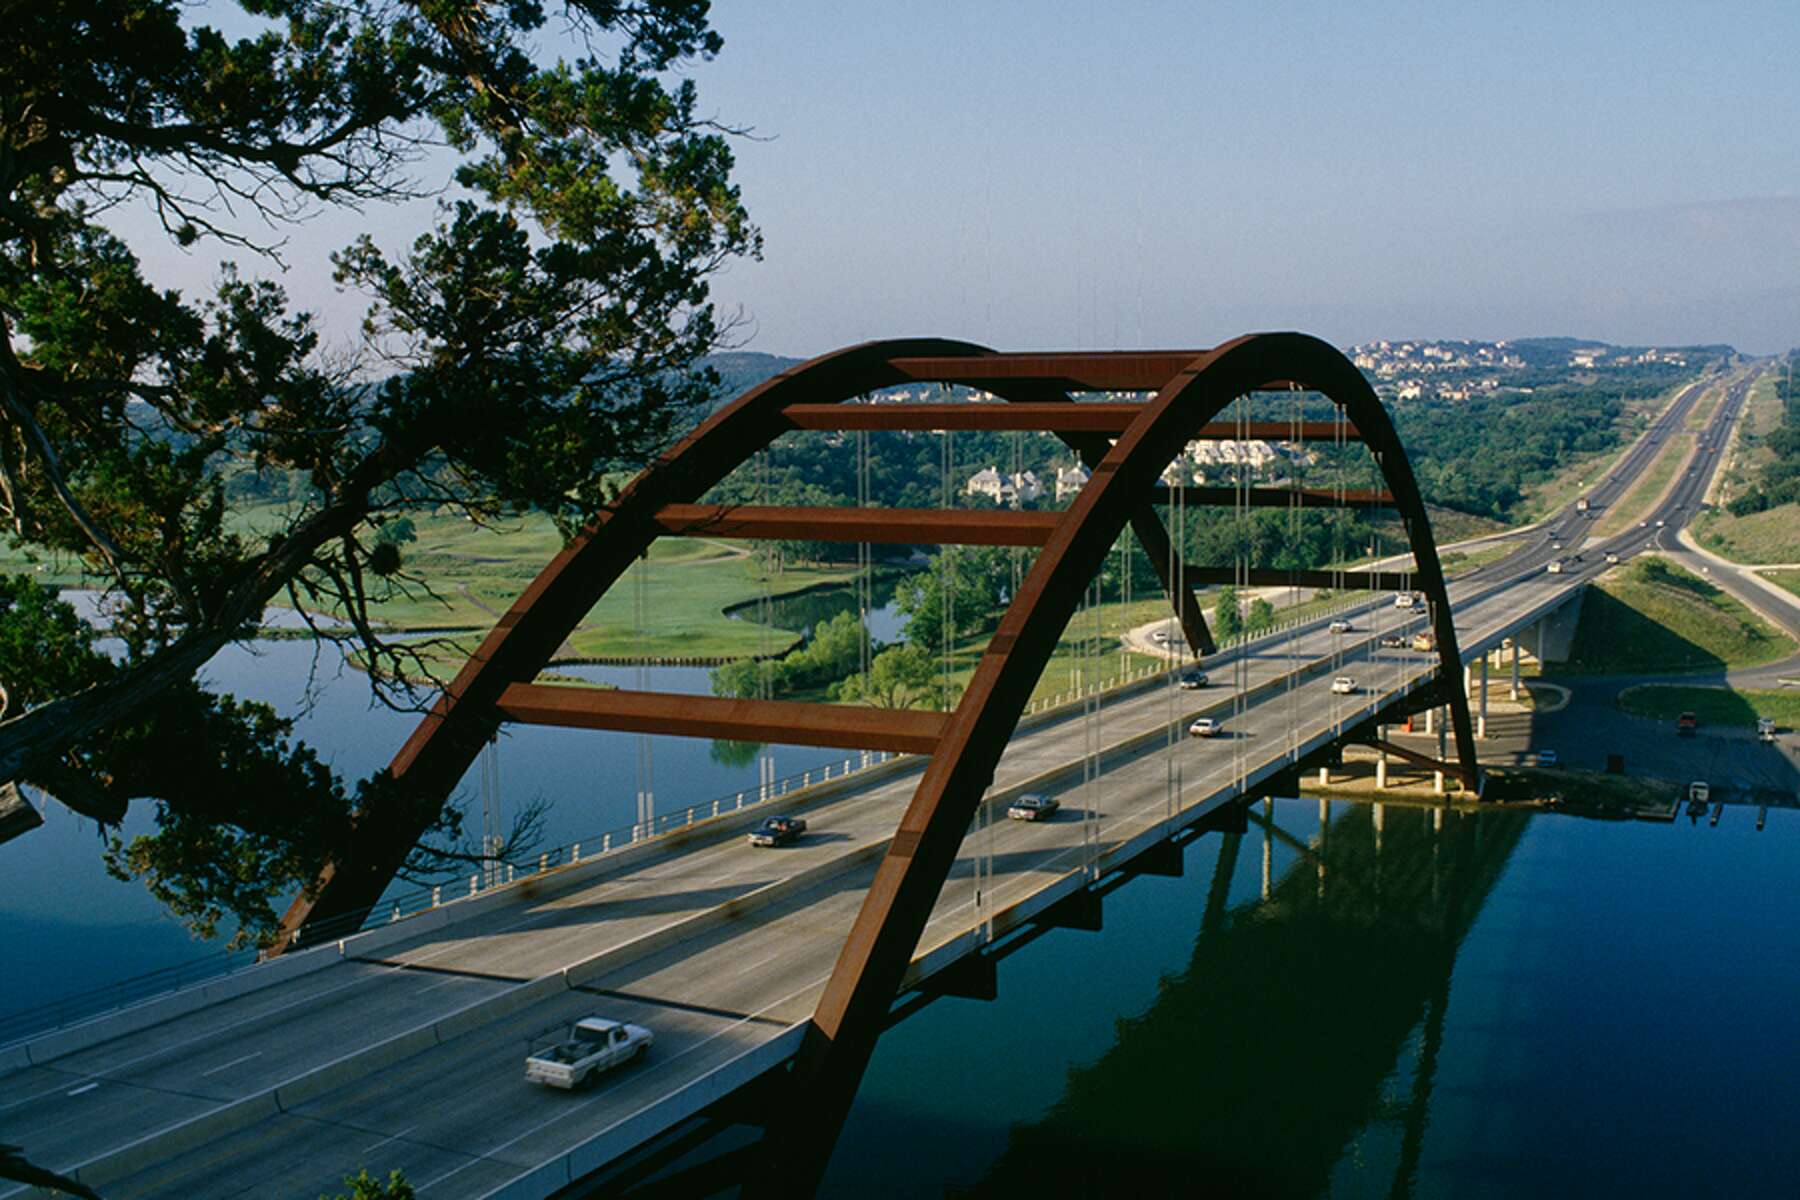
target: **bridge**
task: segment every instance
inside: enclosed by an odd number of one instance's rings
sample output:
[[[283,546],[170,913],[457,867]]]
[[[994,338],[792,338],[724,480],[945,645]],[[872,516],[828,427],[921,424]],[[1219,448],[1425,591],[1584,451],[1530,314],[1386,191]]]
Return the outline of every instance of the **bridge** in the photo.
[[[1099,928],[1105,892],[1136,874],[1179,870],[1181,845],[1209,830],[1241,830],[1248,798],[1291,790],[1295,775],[1354,740],[1421,758],[1382,731],[1413,711],[1441,711],[1435,769],[1479,786],[1466,670],[1564,604],[1610,553],[1642,548],[1636,531],[1593,543],[1585,566],[1549,575],[1546,539],[1446,585],[1416,489],[1378,401],[1337,351],[1299,335],[1261,335],[1208,351],[1161,355],[1001,355],[959,343],[882,343],[815,360],[726,407],[648,472],[532,585],[395,761],[395,780],[414,789],[401,814],[367,813],[370,854],[329,868],[314,901],[289,913],[297,948],[268,963],[0,1048],[0,1125],[33,1159],[114,1196],[235,1194],[252,1180],[271,1194],[314,1194],[361,1167],[402,1169],[426,1196],[547,1196],[608,1170],[615,1180],[707,1130],[780,1112],[795,1119],[770,1134],[808,1177],[817,1171],[880,1029],[937,994],[992,995],[1006,947],[1049,927]],[[859,540],[1011,539],[1041,551],[954,714],[892,714],[775,702],[670,703],[654,696],[562,690],[532,681],[566,631],[654,537],[698,531],[780,538],[799,528]],[[1215,421],[1238,396],[1269,389],[1324,395],[1347,420],[1291,423],[1280,437],[1358,439],[1375,453],[1387,491],[1359,498],[1405,513],[1415,571],[1324,572],[1333,587],[1377,596],[1218,651],[1190,594],[1195,582],[1266,582],[1244,568],[1172,562],[1162,579],[1189,650],[1205,650],[1216,687],[1183,693],[1167,672],[1024,716],[1031,687],[1102,558],[1128,523],[1146,547],[1167,547],[1156,505],[1360,502],[1341,487],[1330,497],[1194,496],[1158,484],[1163,467],[1190,436],[1241,436],[1248,426]],[[740,836],[767,808],[732,809],[399,921],[329,938],[318,931],[374,908],[421,794],[443,801],[498,723],[506,720],[808,741],[875,751],[870,766],[782,797],[813,826],[803,845],[751,853]],[[833,513],[706,506],[705,490],[782,428],[882,422],[1054,430],[1095,463],[1094,480],[1063,514]],[[653,1057],[588,1094],[547,1093],[524,1084],[519,1061],[532,1041],[597,1009],[656,1029]],[[928,406],[841,403],[902,380],[972,383],[1006,403]],[[993,818],[1025,789],[1059,795],[1065,819],[1026,824]],[[1654,429],[1589,496],[1618,495],[1654,454]],[[1432,596],[1425,615],[1396,611],[1384,593],[1403,584]],[[1070,400],[1080,390],[1155,392],[1133,404]],[[1430,629],[1431,652],[1381,646],[1382,637]],[[1220,717],[1227,736],[1203,740],[1182,735],[1197,715]],[[1699,385],[1673,403],[1658,427],[1680,427]],[[1355,694],[1332,691],[1340,674],[1358,678]]]

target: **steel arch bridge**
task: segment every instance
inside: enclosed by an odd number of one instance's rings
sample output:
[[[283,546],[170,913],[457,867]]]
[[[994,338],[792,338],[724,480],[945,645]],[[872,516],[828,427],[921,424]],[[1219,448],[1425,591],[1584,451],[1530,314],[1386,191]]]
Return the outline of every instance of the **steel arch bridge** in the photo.
[[[1439,666],[1437,693],[1450,707],[1456,762],[1444,766],[1476,787],[1477,769],[1468,699],[1456,681],[1461,665],[1442,572],[1419,490],[1388,415],[1363,376],[1336,348],[1307,334],[1250,334],[1208,350],[1081,353],[1003,353],[956,340],[906,339],[866,343],[815,358],[744,392],[654,462],[548,564],[493,629],[406,742],[357,819],[358,842],[351,856],[329,864],[284,917],[285,942],[304,945],[309,928],[370,910],[498,726],[510,722],[909,752],[930,758],[825,989],[795,1068],[808,1085],[806,1108],[827,1121],[846,1110],[918,940],[1004,747],[1092,577],[1127,526],[1155,565],[1190,648],[1199,655],[1216,649],[1191,588],[1207,582],[1423,590],[1429,603]],[[1040,549],[954,711],[939,713],[547,686],[533,682],[577,624],[656,539],[669,535],[910,544],[983,544]],[[1092,479],[1062,512],[767,507],[699,503],[709,490],[785,432],[800,430],[1025,430],[1055,433],[1083,460]],[[1390,507],[1402,517],[1415,566],[1413,572],[1248,570],[1232,565],[1197,567],[1176,561],[1156,506],[1173,503]],[[1336,422],[1214,423],[1235,400],[1250,393],[1297,389],[1329,398],[1380,468],[1386,492],[1168,487],[1159,483],[1166,466],[1195,437],[1332,440],[1347,428]],[[1007,403],[845,404],[883,388],[921,382],[980,388]],[[1073,402],[1081,392],[1153,393],[1145,402]]]

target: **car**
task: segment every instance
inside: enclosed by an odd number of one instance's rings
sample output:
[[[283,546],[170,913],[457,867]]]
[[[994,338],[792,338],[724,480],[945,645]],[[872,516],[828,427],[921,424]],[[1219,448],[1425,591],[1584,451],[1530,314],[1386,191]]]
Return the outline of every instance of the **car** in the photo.
[[[1412,648],[1416,651],[1435,651],[1435,636],[1430,632],[1420,632],[1412,638]]]
[[[1541,749],[1535,752],[1535,765],[1542,767],[1555,767],[1559,765],[1558,753],[1553,749]]]
[[[1196,737],[1211,737],[1216,736],[1222,732],[1222,723],[1219,719],[1208,717],[1200,717],[1193,721],[1189,728],[1189,735]]]
[[[1195,690],[1205,687],[1209,681],[1205,671],[1192,670],[1183,673],[1179,680],[1179,687],[1183,690]]]
[[[1684,711],[1677,717],[1676,730],[1678,736],[1692,736],[1697,732],[1698,724],[1697,714],[1692,711]]]
[[[572,1027],[566,1040],[528,1055],[525,1070],[526,1081],[567,1090],[577,1088],[610,1070],[641,1058],[655,1041],[652,1031],[642,1026],[612,1020],[596,1015],[580,1019]]]
[[[1710,787],[1708,782],[1697,780],[1690,783],[1688,790],[1689,801],[1698,802],[1703,804],[1710,800]]]
[[[1648,520],[1644,521],[1640,521],[1640,528],[1648,528]]]
[[[1551,549],[1555,551],[1560,551],[1564,549],[1563,543],[1559,541],[1556,541],[1552,543]]]
[[[1564,572],[1564,563],[1560,560],[1553,560],[1547,564],[1546,569],[1547,573],[1556,574],[1560,574]]]
[[[1346,695],[1355,694],[1358,690],[1357,681],[1351,676],[1337,676],[1331,681],[1330,690],[1335,695]]]
[[[805,819],[789,816],[778,815],[766,818],[749,836],[750,845],[761,847],[774,847],[793,844],[805,833],[807,826]]]
[[[1416,604],[1414,595],[1410,592],[1403,592],[1395,594],[1393,605],[1396,609],[1411,610]]]
[[[1387,649],[1403,649],[1409,645],[1409,640],[1404,634],[1386,634],[1379,639],[1379,647]]]
[[[1172,640],[1172,636],[1167,630],[1154,630],[1150,636],[1152,640],[1160,644],[1167,644]]]
[[[1605,562],[1609,565],[1616,565],[1620,562],[1620,558],[1618,554],[1614,552],[1608,552],[1605,556]]]
[[[1050,819],[1060,809],[1059,801],[1047,794],[1031,792],[1020,795],[1007,809],[1007,817],[1016,820],[1036,821]]]
[[[1338,619],[1332,621],[1329,625],[1329,632],[1336,634],[1351,632],[1353,627],[1350,621],[1345,619]]]
[[[1658,519],[1655,524],[1657,528],[1664,528],[1666,525],[1666,521],[1663,519]]]

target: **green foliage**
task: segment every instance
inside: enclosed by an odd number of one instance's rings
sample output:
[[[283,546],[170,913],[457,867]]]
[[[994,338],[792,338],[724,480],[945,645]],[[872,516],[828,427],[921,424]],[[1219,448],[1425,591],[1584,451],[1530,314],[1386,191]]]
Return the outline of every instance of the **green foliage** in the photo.
[[[1564,384],[1523,396],[1515,394],[1476,397],[1455,403],[1427,402],[1396,403],[1391,406],[1395,423],[1425,498],[1432,503],[1500,519],[1515,517],[1528,485],[1544,479],[1580,456],[1600,453],[1619,444],[1624,407],[1618,389],[1599,390]]]
[[[895,606],[906,619],[906,638],[914,646],[936,650],[944,645],[947,618],[952,643],[982,634],[996,625],[1008,600],[1012,577],[1012,552],[1005,547],[951,546],[941,549],[924,568],[905,577],[896,588]],[[1021,573],[1029,569],[1029,562],[1021,562]]]
[[[106,869],[118,878],[141,878],[156,897],[201,936],[212,937],[226,920],[235,924],[235,942],[263,938],[278,918],[270,897],[311,879],[320,853],[344,845],[349,833],[349,805],[341,786],[310,749],[291,742],[292,724],[268,706],[210,694],[189,679],[168,687],[156,703],[112,724],[65,755],[22,776],[93,820],[117,823],[132,800],[153,800],[159,815],[156,831],[130,840],[107,839]],[[0,576],[0,689],[18,706],[110,682],[122,669],[95,647],[96,631],[52,591],[22,576]]]
[[[386,1181],[377,1180],[364,1168],[355,1176],[346,1178],[345,1183],[351,1190],[347,1193],[339,1193],[331,1197],[321,1196],[320,1200],[414,1200],[416,1191],[399,1170],[392,1171]]]
[[[1252,633],[1259,632],[1272,626],[1275,622],[1275,611],[1273,605],[1264,597],[1258,596],[1251,603],[1246,623],[1246,630]]]
[[[810,639],[799,648],[781,658],[760,660],[748,659],[733,661],[713,669],[711,677],[714,694],[738,697],[768,696],[778,698],[823,688],[859,667],[866,632],[856,614],[843,612],[817,624]]]
[[[1219,589],[1214,601],[1213,632],[1215,638],[1221,641],[1241,635],[1245,630],[1237,589],[1231,585],[1224,585]]]
[[[947,708],[938,659],[920,646],[905,644],[884,649],[873,658],[867,676],[851,675],[834,688],[833,698],[850,703],[861,702],[884,708]]]
[[[1731,501],[1727,507],[1734,516],[1745,516],[1765,511],[1783,504],[1800,502],[1800,385],[1792,380],[1793,367],[1800,364],[1800,355],[1792,355],[1775,379],[1776,392],[1782,404],[1782,421],[1764,436],[1763,444],[1772,457],[1762,465],[1753,485]]]
[[[256,926],[269,911],[257,893],[283,887],[330,850],[346,809],[342,787],[264,711],[197,692],[193,673],[284,594],[348,619],[363,662],[387,679],[417,660],[379,637],[369,607],[408,591],[404,527],[388,518],[429,506],[479,519],[540,510],[566,530],[605,502],[610,474],[639,465],[712,395],[713,377],[696,362],[724,335],[708,299],[708,277],[728,260],[760,249],[733,182],[727,138],[676,68],[720,49],[703,0],[426,3],[422,0],[240,0],[228,23],[255,31],[233,37],[207,23],[214,11],[169,0],[50,0],[8,7],[0,36],[0,517],[17,545],[77,557],[104,585],[117,657],[80,653],[81,640],[15,588],[0,637],[73,637],[76,653],[8,686],[12,706],[0,731],[0,780],[28,779],[82,810],[116,817],[125,799],[154,800],[159,834],[109,851],[112,869],[136,874],[202,930],[228,914]],[[413,199],[411,164],[434,139],[455,153],[457,197],[400,253],[361,237],[334,257],[339,282],[368,298],[364,344],[349,358],[323,355],[313,317],[293,310],[272,275],[282,223]],[[208,295],[158,288],[99,215],[120,203],[148,204],[178,246],[205,240],[241,253],[267,277],[229,265]],[[227,496],[286,501],[265,527],[227,521]],[[187,787],[150,760],[198,763]],[[582,48],[572,62],[547,51],[566,33]]]

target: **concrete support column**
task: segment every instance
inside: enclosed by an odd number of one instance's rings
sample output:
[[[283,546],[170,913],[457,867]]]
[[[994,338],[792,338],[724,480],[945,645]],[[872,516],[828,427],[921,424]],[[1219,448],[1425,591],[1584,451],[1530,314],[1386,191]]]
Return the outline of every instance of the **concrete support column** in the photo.
[[[1328,765],[1321,765],[1318,770],[1318,782],[1320,786],[1325,786],[1330,784],[1330,770]]]
[[[1425,709],[1424,717],[1425,717],[1424,733],[1429,735],[1435,732],[1436,707]]]
[[[1516,634],[1511,640],[1511,664],[1510,699],[1516,702],[1519,698],[1520,680],[1520,647],[1518,638]]]
[[[1376,764],[1375,776],[1377,789],[1384,789],[1388,786],[1387,781],[1387,760],[1384,752]]]
[[[1447,710],[1438,723],[1437,732],[1437,759],[1441,763],[1446,759],[1447,751],[1445,729],[1448,717]],[[1440,795],[1445,794],[1445,775],[1441,768],[1434,771],[1434,792]]]
[[[1487,725],[1489,690],[1489,665],[1488,656],[1484,654],[1480,664],[1479,681],[1479,702],[1476,737],[1484,739],[1487,737]]]
[[[1261,897],[1266,902],[1272,897],[1272,837],[1269,824],[1272,820],[1272,801],[1264,799],[1264,813],[1265,823],[1263,827],[1262,855]]]

